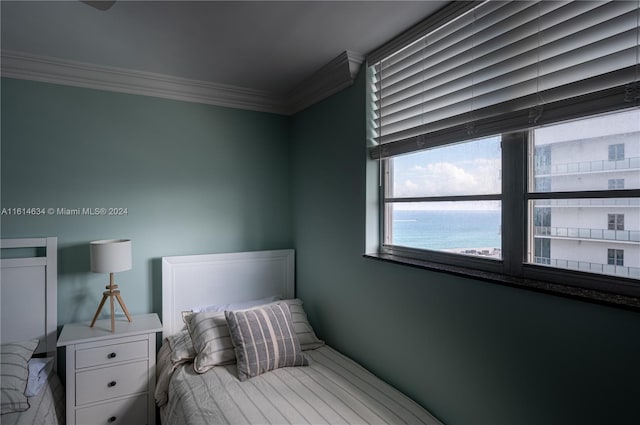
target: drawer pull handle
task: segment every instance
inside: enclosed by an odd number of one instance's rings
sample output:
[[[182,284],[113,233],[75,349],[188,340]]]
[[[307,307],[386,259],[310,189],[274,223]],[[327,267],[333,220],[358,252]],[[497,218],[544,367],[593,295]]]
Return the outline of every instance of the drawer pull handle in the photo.
[[[108,423],[112,423],[116,421],[117,418],[114,416],[113,416],[108,419]]]
[[[108,383],[108,387],[114,387],[116,385],[116,381],[112,381]]]
[[[106,356],[110,359],[111,359],[115,358],[117,354],[114,352],[111,353],[107,355],[109,356]]]

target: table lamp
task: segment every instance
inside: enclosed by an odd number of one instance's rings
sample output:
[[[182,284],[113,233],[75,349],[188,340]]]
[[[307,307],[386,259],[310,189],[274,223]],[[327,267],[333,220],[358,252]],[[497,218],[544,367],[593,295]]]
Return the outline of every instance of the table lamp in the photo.
[[[91,271],[97,273],[110,273],[110,284],[104,288],[108,289],[103,292],[103,296],[91,323],[90,327],[93,327],[99,314],[103,307],[108,297],[110,301],[111,325],[111,331],[115,332],[115,327],[114,296],[120,305],[129,322],[133,321],[121,296],[117,286],[114,281],[114,273],[132,269],[131,240],[125,239],[114,239],[112,240],[100,240],[90,242],[90,253]]]

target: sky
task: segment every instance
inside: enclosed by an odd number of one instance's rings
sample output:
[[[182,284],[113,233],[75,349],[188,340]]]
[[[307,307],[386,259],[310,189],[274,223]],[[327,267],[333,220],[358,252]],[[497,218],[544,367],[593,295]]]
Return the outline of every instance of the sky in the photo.
[[[438,196],[491,194],[501,194],[501,150],[499,137],[492,137],[440,148],[436,148],[400,156],[393,159],[394,181],[392,197],[415,197]],[[447,203],[446,209],[492,209],[499,208],[499,203],[493,202],[482,202],[480,203]],[[429,204],[410,204],[398,205],[398,209],[445,209],[442,203],[435,205]]]

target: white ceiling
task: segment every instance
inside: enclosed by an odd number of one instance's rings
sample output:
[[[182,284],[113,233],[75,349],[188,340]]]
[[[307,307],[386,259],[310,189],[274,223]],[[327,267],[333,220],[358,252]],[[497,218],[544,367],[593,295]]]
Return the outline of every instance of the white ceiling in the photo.
[[[1,50],[104,66],[122,68],[281,94],[286,94],[321,67],[346,50],[364,55],[443,6],[446,1],[227,1],[116,1],[112,7],[103,11],[79,1],[11,1],[1,0]]]

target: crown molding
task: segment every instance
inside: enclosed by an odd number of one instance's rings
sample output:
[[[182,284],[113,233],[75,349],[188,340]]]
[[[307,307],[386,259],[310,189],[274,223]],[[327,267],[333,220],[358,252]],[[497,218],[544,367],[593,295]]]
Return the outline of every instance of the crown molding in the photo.
[[[355,52],[345,51],[325,65],[291,91],[287,97],[289,114],[298,112],[352,85],[360,69],[361,65],[364,61],[365,57]]]
[[[321,68],[286,96],[273,93],[245,88],[128,69],[96,65],[12,51],[1,50],[0,73],[4,77],[28,80],[155,97],[286,115],[291,115],[335,93],[352,84],[365,57],[351,52],[344,52]]]
[[[1,56],[0,71],[3,77],[22,79],[102,90],[164,98],[183,101],[282,114],[286,114],[287,110],[284,102],[276,96],[270,93],[232,86],[175,77],[159,74],[113,67],[101,66],[79,62],[2,50]]]

